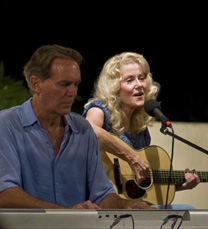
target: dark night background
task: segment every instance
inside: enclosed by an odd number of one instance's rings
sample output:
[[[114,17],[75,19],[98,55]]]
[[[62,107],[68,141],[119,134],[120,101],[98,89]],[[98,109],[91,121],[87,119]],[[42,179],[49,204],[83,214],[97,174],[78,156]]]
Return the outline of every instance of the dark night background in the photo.
[[[85,62],[82,68],[82,83],[78,92],[84,99],[83,103],[87,101],[92,90],[94,81],[106,60],[116,54],[125,51],[131,51],[143,54],[149,63],[154,80],[161,84],[161,91],[158,99],[161,103],[163,112],[173,121],[208,122],[207,89],[207,68],[208,64],[207,49],[208,34],[207,36],[208,9],[206,1],[178,1],[144,1],[137,1],[117,2],[84,2],[78,1],[73,5],[71,1],[43,2],[36,2],[22,3],[18,1],[6,1],[0,5],[0,15],[1,23],[0,60],[4,61],[6,75],[10,75],[17,79],[23,79],[22,69],[33,53],[39,46],[47,44],[56,44],[68,46],[77,49],[84,56]]]

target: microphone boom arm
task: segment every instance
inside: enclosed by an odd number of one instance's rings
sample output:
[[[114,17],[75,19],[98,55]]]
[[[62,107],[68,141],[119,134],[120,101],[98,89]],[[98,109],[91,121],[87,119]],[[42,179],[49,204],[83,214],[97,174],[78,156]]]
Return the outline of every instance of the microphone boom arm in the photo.
[[[167,128],[166,126],[162,125],[161,129],[160,130],[164,135],[168,135],[173,137],[178,140],[179,140],[184,143],[204,153],[208,155],[208,151],[201,147],[181,137],[175,134],[170,132]]]

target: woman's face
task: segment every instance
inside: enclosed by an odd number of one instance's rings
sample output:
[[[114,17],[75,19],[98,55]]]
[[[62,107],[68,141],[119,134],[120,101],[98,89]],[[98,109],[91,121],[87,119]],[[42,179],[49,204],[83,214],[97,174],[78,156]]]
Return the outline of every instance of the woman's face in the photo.
[[[146,78],[140,66],[136,63],[129,63],[131,64],[126,64],[121,66],[120,71],[121,69],[121,73],[122,79],[120,83],[120,91],[119,93],[121,101],[122,109],[135,109],[138,107],[144,106],[145,98],[145,94],[147,89],[147,85]]]

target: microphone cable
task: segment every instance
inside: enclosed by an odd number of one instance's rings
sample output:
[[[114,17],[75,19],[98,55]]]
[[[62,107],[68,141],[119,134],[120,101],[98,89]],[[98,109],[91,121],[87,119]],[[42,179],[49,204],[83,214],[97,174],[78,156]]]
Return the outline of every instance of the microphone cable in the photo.
[[[168,182],[167,191],[166,198],[165,209],[167,209],[168,201],[169,194],[170,182],[171,184],[172,169],[173,158],[174,152],[174,130],[172,126],[173,125],[169,126],[171,129],[173,134],[172,138],[172,142],[171,157],[170,162],[169,175]]]

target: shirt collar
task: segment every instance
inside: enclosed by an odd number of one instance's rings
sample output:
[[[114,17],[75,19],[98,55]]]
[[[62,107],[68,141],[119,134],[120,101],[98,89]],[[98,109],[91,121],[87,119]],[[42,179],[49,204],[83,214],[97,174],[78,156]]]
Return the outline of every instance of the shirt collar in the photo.
[[[73,117],[74,115],[72,111],[70,114],[64,115],[65,124],[69,126],[70,128],[71,126],[71,128],[74,133],[78,133],[79,132],[74,122]]]
[[[39,122],[39,121],[36,116],[32,107],[31,102],[32,98],[30,98],[30,99],[23,103],[22,106],[21,123],[23,127],[29,126],[35,123],[35,122]],[[69,113],[71,114],[64,115],[65,124],[71,127],[72,131],[76,133],[78,133],[78,131],[73,121],[73,114]]]
[[[21,123],[23,127],[29,126],[33,124],[38,121],[38,120],[33,110],[31,103],[32,98],[31,98],[22,104],[21,115]]]

